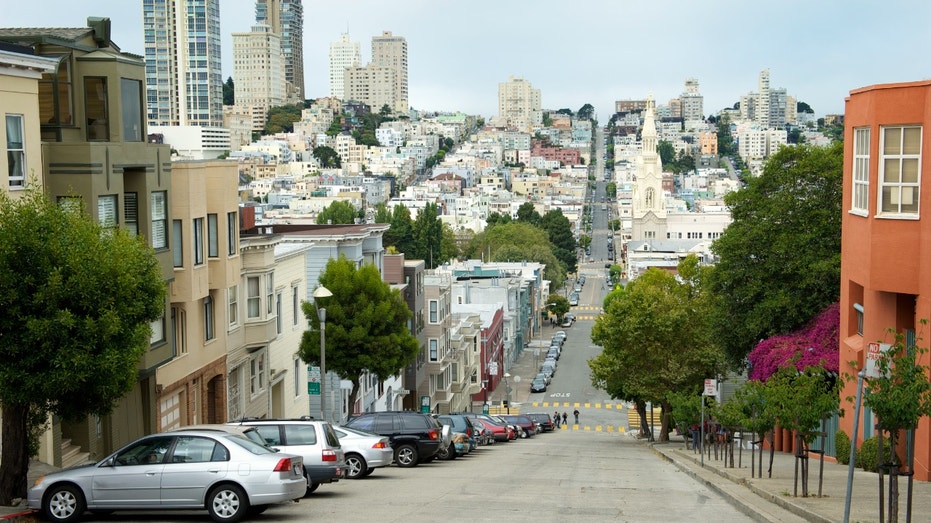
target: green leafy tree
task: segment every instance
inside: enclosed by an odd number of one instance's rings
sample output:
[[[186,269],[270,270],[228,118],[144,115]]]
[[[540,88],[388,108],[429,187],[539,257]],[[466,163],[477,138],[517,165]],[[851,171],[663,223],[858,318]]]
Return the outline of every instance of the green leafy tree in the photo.
[[[276,106],[269,109],[264,134],[273,134],[285,132],[293,132],[293,124],[301,119],[301,114],[304,107],[303,104],[294,104],[290,105]]]
[[[318,146],[313,149],[312,154],[317,160],[320,165],[325,168],[341,168],[341,159],[336,150],[328,146]]]
[[[412,231],[413,237],[413,259],[424,259],[426,268],[433,269],[449,259],[447,255],[451,256],[455,253],[443,253],[443,227],[439,217],[437,204],[431,202],[426,204],[425,208],[419,212],[413,223]]]
[[[863,401],[877,417],[880,430],[887,434],[891,449],[895,449],[904,435],[904,431],[916,429],[921,418],[931,415],[931,381],[929,381],[929,366],[921,362],[927,360],[928,349],[908,342],[902,333],[894,333],[895,341],[888,350],[881,354],[877,364],[879,377],[873,377],[867,381],[868,393]],[[890,473],[888,509],[888,521],[897,521],[899,500],[898,477],[902,465],[895,453],[884,452],[881,463],[887,465]],[[921,325],[927,325],[927,320],[921,320]],[[906,467],[914,467],[913,463],[907,463]],[[880,518],[884,508],[880,505]],[[911,504],[911,495],[907,500]]]
[[[369,263],[358,269],[353,261],[341,255],[339,259],[330,259],[319,279],[320,284],[328,289],[334,296],[321,299],[317,305],[326,309],[326,369],[353,384],[348,403],[355,408],[359,391],[360,379],[366,372],[376,375],[382,380],[397,374],[407,365],[414,361],[419,350],[419,343],[406,326],[412,314],[399,291],[383,281],[377,268]],[[314,303],[304,302],[301,308],[311,327],[303,333],[299,349],[300,358],[306,363],[320,365],[320,339],[318,310]]]
[[[717,120],[717,126],[718,150],[720,155],[725,156],[734,156],[737,152],[737,148],[730,130],[731,123],[729,116],[723,116]]]
[[[712,245],[712,250],[720,258],[710,274],[709,283],[715,298],[711,314],[719,337],[732,364],[741,365],[749,352],[761,339],[798,329],[828,305],[838,300],[840,273],[840,242],[843,148],[839,143],[825,148],[804,145],[784,147],[767,161],[761,176],[748,178],[746,188],[724,196],[734,220]]]
[[[715,341],[704,314],[707,298],[701,287],[702,275],[695,256],[691,255],[679,264],[679,277],[652,267],[607,302],[604,314],[596,320],[591,336],[593,342],[603,347],[602,353],[589,363],[593,373],[606,373],[623,384],[624,399],[631,401],[650,401],[661,404],[666,413],[671,412],[667,394],[674,391],[697,390],[707,376],[716,376],[723,368],[723,355]],[[668,440],[669,419],[665,415],[662,422],[661,441]],[[618,365],[617,369],[607,369],[605,365]],[[597,387],[604,384],[599,381],[592,381]],[[674,350],[675,357],[669,357]]]
[[[328,137],[334,137],[340,134],[343,130],[342,125],[342,118],[338,117],[334,118],[330,126],[325,133]]]
[[[546,232],[539,228],[523,222],[512,222],[505,224],[500,224],[486,230],[472,238],[465,253],[468,257],[508,262],[523,261],[537,262],[545,265],[544,277],[551,281],[551,288],[560,288],[565,281],[566,269],[553,253],[553,246],[549,240]]]
[[[579,109],[577,115],[580,120],[591,120],[594,115],[594,107],[590,103],[586,103]]]
[[[561,320],[569,311],[570,307],[569,301],[564,296],[557,294],[551,294],[547,299],[546,306],[547,310]]]
[[[499,224],[510,223],[511,221],[511,216],[507,214],[503,214],[496,212],[489,214],[486,220],[486,226],[489,228]]]
[[[617,193],[617,182],[610,182],[606,184],[605,189],[607,197],[611,198],[615,198]]]
[[[674,163],[676,156],[675,150],[671,142],[664,140],[659,140],[657,146],[657,152],[664,167],[665,166],[669,166]]]
[[[121,228],[103,228],[92,221],[79,206],[59,206],[33,187],[14,199],[0,191],[0,296],[5,312],[0,321],[0,407],[2,411],[2,454],[0,458],[0,505],[10,505],[13,498],[26,498],[28,461],[38,450],[38,438],[49,415],[76,422],[90,415],[106,415],[136,385],[139,361],[149,348],[152,323],[164,314],[166,285],[157,258],[141,236],[133,236]]]
[[[232,77],[228,77],[227,81],[223,84],[223,105],[231,106],[235,104],[235,89],[233,79]]]
[[[374,223],[378,223],[382,224],[391,222],[391,211],[387,207],[384,202],[379,202],[375,207]],[[385,238],[384,242],[386,246],[390,244]]]
[[[553,254],[563,263],[568,273],[576,272],[577,267],[576,248],[576,242],[572,230],[572,225],[560,209],[553,209],[544,214],[538,222],[540,227],[547,232],[549,238],[554,247]]]
[[[580,247],[584,249],[586,249],[591,245],[592,239],[588,234],[581,234],[578,241]]]
[[[390,226],[386,234],[390,241],[400,252],[410,255],[414,255],[414,243],[413,222],[409,209],[403,205],[396,205],[393,210],[390,221]]]
[[[360,213],[350,202],[343,200],[334,200],[331,204],[322,210],[318,215],[316,220],[318,224],[354,224],[356,219],[361,217]]]

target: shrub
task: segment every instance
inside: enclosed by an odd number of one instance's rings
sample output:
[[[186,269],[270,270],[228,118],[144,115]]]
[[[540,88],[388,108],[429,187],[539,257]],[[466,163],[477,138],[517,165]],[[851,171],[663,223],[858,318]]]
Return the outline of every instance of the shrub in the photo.
[[[856,466],[870,472],[877,472],[878,464],[878,438],[874,436],[864,440],[856,454]],[[884,437],[883,442],[884,451],[883,452],[884,460],[889,463],[891,455],[891,446],[888,439]]]
[[[838,430],[835,435],[835,457],[838,463],[844,465],[849,464],[851,444],[849,436],[842,430]]]

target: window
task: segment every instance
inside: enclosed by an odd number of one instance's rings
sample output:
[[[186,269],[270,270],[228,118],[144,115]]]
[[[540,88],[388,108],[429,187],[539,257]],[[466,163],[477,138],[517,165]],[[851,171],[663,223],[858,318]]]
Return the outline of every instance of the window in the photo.
[[[72,89],[70,69],[70,56],[59,56],[59,63],[56,72],[43,74],[38,84],[40,121],[43,126],[68,126],[73,125],[73,114],[71,102],[72,98]],[[58,141],[57,133],[48,136],[43,131],[43,140],[51,140]]]
[[[157,250],[167,248],[167,191],[158,191],[151,193],[152,239],[152,247]]]
[[[183,247],[182,220],[172,220],[173,230],[173,263],[174,267],[183,267]]]
[[[250,359],[250,390],[252,395],[258,394],[264,390],[265,386],[265,354],[263,349],[253,355]]]
[[[128,142],[139,142],[143,141],[143,127],[142,94],[141,81],[123,78],[121,78],[120,86],[121,88],[121,94],[120,98],[121,110],[123,141]]]
[[[274,311],[274,281],[273,274],[267,274],[265,279],[266,281],[266,311],[267,315],[271,316]]]
[[[238,286],[235,285],[228,288],[229,326],[234,328],[238,323]]]
[[[101,227],[110,228],[116,227],[118,224],[117,213],[117,195],[100,195],[98,198],[98,223]]]
[[[218,229],[217,214],[207,214],[207,226],[208,248],[208,257],[214,258],[218,257]]]
[[[258,276],[247,277],[247,318],[256,318],[260,317],[260,302],[261,298],[260,293],[260,280]]]
[[[880,164],[881,194],[881,212],[885,213],[918,215],[919,188],[920,150],[922,128],[917,126],[910,127],[883,127],[881,135],[882,139]]]
[[[435,300],[429,300],[429,323],[434,324],[438,322],[438,302]]]
[[[164,342],[166,338],[165,327],[165,315],[164,314],[150,324],[151,328],[150,345],[155,345]]]
[[[852,198],[851,211],[860,212],[864,214],[868,213],[868,207],[870,144],[870,128],[859,128],[854,130],[852,186]]]
[[[301,371],[300,373],[302,361],[298,358],[294,358],[292,367],[293,385],[295,398],[300,398],[302,394]]]
[[[298,325],[301,310],[300,307],[299,290],[298,286],[292,286],[292,304],[293,324],[294,326]]]
[[[25,184],[25,158],[24,137],[23,116],[6,114],[6,143],[8,163],[8,182],[10,187],[23,187]]]
[[[134,192],[129,193],[124,193],[124,225],[127,231],[133,236],[139,235],[138,194]]]
[[[237,254],[236,240],[236,236],[238,228],[237,214],[236,212],[228,213],[228,229],[227,233],[228,237],[228,254],[231,256]]]
[[[194,249],[193,255],[194,261],[194,266],[204,264],[204,249],[203,226],[204,218],[194,218],[193,223]]]
[[[288,441],[289,445],[316,445],[317,443],[316,427],[313,425],[292,425],[288,424],[284,425],[285,439]]]
[[[275,296],[276,312],[276,324],[277,334],[282,334],[282,294],[278,292]]]
[[[856,318],[856,324],[857,334],[861,336],[863,335],[864,321],[864,307],[859,303],[854,303],[854,306]]]
[[[209,341],[215,338],[214,325],[214,306],[212,297],[208,296],[204,298],[204,326],[205,340]]]
[[[108,103],[107,80],[105,77],[85,77],[84,81],[85,99],[85,114],[87,121],[86,133],[87,141],[109,141]]]
[[[431,338],[429,341],[429,360],[433,362],[438,361],[438,340]]]

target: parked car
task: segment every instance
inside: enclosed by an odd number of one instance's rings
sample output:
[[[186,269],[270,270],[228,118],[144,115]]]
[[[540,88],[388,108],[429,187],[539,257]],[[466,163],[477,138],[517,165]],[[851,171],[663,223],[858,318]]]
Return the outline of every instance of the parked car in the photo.
[[[530,388],[531,393],[538,393],[546,391],[547,387],[546,379],[543,377],[537,377],[532,380]]]
[[[329,422],[319,420],[301,419],[268,419],[246,418],[227,424],[255,427],[267,445],[284,452],[301,455],[303,457],[305,476],[307,480],[307,494],[314,492],[322,483],[334,483],[345,477],[348,468],[345,461],[345,455],[338,438]]]
[[[572,326],[573,319],[568,316],[565,316],[560,324],[561,327],[567,328]]]
[[[547,376],[543,373],[541,372],[536,375],[534,379],[540,378],[544,379],[546,384],[549,385],[552,376]]]
[[[578,294],[574,293],[570,296],[569,302],[570,306],[577,306],[579,303],[579,298]]]
[[[388,437],[394,450],[394,462],[401,467],[412,467],[435,458],[441,447],[447,448],[451,442],[451,437],[444,437],[444,427],[434,418],[428,414],[406,411],[364,413],[350,420],[346,426]],[[445,434],[450,434],[448,428]]]
[[[486,426],[484,421],[477,418],[470,418],[477,435],[477,442],[481,445],[490,445],[496,443],[494,431],[490,427]]]
[[[515,425],[521,429],[521,438],[527,438],[533,436],[538,432],[535,424],[530,418],[524,415],[511,415],[503,414],[498,416],[510,424]]]
[[[551,383],[554,373],[555,367],[545,366],[541,368],[540,374],[543,374],[545,379],[547,380],[547,383]]]
[[[484,414],[468,412],[462,414],[471,418],[476,418],[483,422],[485,426],[493,431],[495,441],[507,442],[517,438],[516,432],[514,428],[509,426],[506,422],[500,419]]]
[[[550,414],[546,413],[527,413],[525,415],[539,425],[543,432],[549,432],[555,430],[555,424]]]
[[[271,504],[301,499],[306,489],[301,456],[279,452],[239,435],[213,430],[184,430],[146,436],[132,442],[96,463],[66,469],[41,477],[28,492],[27,503],[30,508],[41,510],[46,520],[58,523],[71,523],[81,518],[85,510],[102,511],[182,509],[195,510],[206,509],[213,520],[222,523],[236,522],[249,515],[261,513]]]
[[[561,330],[554,333],[554,337],[560,337],[564,339],[565,342],[567,339],[567,333],[564,331]]]
[[[343,426],[334,426],[334,430],[345,453],[347,469],[346,478],[351,479],[366,477],[376,469],[388,466],[393,462],[393,450],[387,437]]]
[[[560,356],[560,351],[558,347],[554,346],[548,350],[546,357],[547,359],[552,358],[556,360],[558,360]]]
[[[437,419],[441,424],[450,426],[452,433],[452,456],[446,459],[452,459],[457,455],[461,456],[467,454],[473,450],[477,445],[474,439],[474,430],[471,422],[467,417],[457,414],[447,414],[437,416]]]

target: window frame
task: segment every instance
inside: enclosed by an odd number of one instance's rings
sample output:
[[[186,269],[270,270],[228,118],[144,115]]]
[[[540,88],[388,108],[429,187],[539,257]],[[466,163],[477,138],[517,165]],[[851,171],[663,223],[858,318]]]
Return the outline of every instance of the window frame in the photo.
[[[208,258],[216,258],[219,256],[218,237],[218,216],[215,214],[207,214],[207,254]]]
[[[239,325],[238,312],[238,285],[233,285],[227,288],[228,300],[228,327],[231,329]]]
[[[850,213],[867,216],[869,212],[869,199],[870,149],[871,127],[861,127],[853,129],[853,158],[851,174],[852,182],[851,206]]]
[[[110,127],[108,81],[107,76],[85,76],[83,80],[84,94],[84,109],[86,121],[85,135],[87,142],[110,141]],[[95,107],[90,104],[95,101],[100,103],[100,107]],[[92,96],[95,92],[97,96]]]
[[[439,362],[439,338],[428,338],[428,360],[431,362]]]
[[[141,142],[145,141],[145,120],[143,108],[144,104],[142,96],[143,90],[142,81],[135,79],[120,77],[120,104],[122,135],[122,141],[127,142]]]
[[[158,251],[167,249],[169,244],[169,237],[167,228],[168,216],[168,196],[167,191],[154,191],[150,193],[151,212],[151,236],[150,241],[153,248]]]
[[[439,300],[429,300],[428,309],[429,313],[428,320],[430,324],[439,324]]]
[[[247,303],[247,319],[256,319],[261,318],[261,278],[257,275],[251,275],[246,277]],[[255,312],[253,315],[253,303],[255,307]],[[253,290],[252,284],[254,281],[255,287]]]
[[[97,215],[98,225],[104,228],[111,229],[119,226],[119,204],[118,195],[114,194],[102,194],[97,196]]]
[[[208,295],[203,299],[204,323],[204,337],[205,341],[210,341],[216,338],[215,323],[215,308],[212,296]]]
[[[25,126],[24,115],[20,114],[8,114],[5,115],[5,140],[7,152],[8,172],[8,187],[15,189],[25,188],[26,182],[26,160],[25,137]],[[19,142],[11,141],[11,122],[14,127],[18,127],[18,135]],[[18,168],[19,173],[13,173]]]
[[[204,218],[193,218],[192,222],[193,238],[193,260],[194,266],[202,265],[205,263],[204,226]]]
[[[880,127],[879,163],[878,212],[881,217],[912,219],[920,218],[921,160],[921,147],[923,136],[923,125],[885,125]],[[906,139],[906,132],[911,129],[917,129],[919,133],[917,142],[918,148],[917,153],[905,153]],[[896,129],[900,130],[898,152],[887,152],[888,147],[887,138],[890,133]],[[903,181],[905,170],[903,166],[910,160],[916,161],[915,172],[916,180],[912,182]],[[914,210],[903,210],[902,201],[905,197],[905,189],[912,189],[911,199],[914,203]],[[887,188],[898,192],[898,196],[894,198],[890,192],[890,200],[896,199],[898,203],[888,203],[897,206],[895,210],[886,210],[887,206],[885,193]],[[898,163],[897,173],[899,181],[887,181],[886,176],[890,174],[886,167],[894,163]]]
[[[227,213],[227,223],[228,229],[227,233],[228,247],[228,255],[232,256],[236,255],[238,251],[236,241],[238,226],[237,212],[233,212]]]

